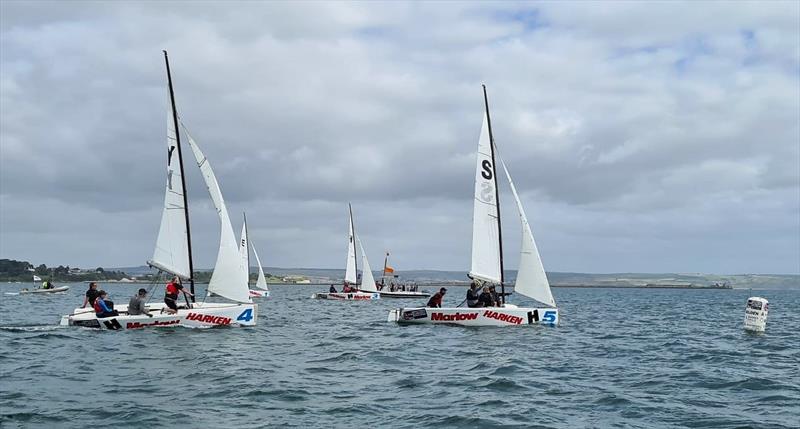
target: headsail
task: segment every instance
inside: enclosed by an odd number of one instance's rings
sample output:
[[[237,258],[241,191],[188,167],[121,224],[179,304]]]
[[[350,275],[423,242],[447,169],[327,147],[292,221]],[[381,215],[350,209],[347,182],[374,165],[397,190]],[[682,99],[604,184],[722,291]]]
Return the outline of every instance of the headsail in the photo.
[[[502,279],[501,272],[499,231],[495,167],[493,163],[492,145],[489,133],[488,116],[484,115],[478,147],[474,195],[473,222],[471,277],[494,283],[500,283]]]
[[[556,306],[540,256],[533,237],[532,231],[524,211],[522,204],[505,163],[500,159],[502,165],[511,188],[511,190],[516,202],[522,226],[522,241],[519,265],[515,288],[516,292],[553,307]]]
[[[167,147],[167,177],[163,211],[159,231],[153,256],[148,264],[158,269],[187,279],[191,278],[188,247],[187,229],[184,200],[184,192],[181,167],[178,159],[177,138],[172,110],[168,108]]]
[[[345,281],[353,285],[357,284],[356,263],[356,259],[355,240],[352,210],[350,207],[349,228],[349,238],[347,259],[346,266]]]
[[[211,293],[234,301],[248,303],[252,302],[249,296],[248,279],[248,272],[242,265],[242,260],[224,200],[214,173],[208,161],[195,142],[183,126],[188,141],[202,174],[212,200],[217,210],[221,226],[221,234],[217,259],[207,290]]]
[[[362,255],[362,272],[361,285],[358,290],[369,292],[377,292],[377,289],[371,268],[368,262],[366,253],[364,249],[360,239],[358,239],[359,249]]]
[[[257,263],[259,273],[257,281],[255,285],[258,289],[269,290],[266,280],[262,265],[259,258],[254,245],[251,242],[251,247]]]

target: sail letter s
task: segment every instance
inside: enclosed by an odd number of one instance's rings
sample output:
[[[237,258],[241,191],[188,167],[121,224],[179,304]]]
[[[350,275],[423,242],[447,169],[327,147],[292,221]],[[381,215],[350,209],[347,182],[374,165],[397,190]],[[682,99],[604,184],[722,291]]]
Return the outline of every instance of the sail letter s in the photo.
[[[488,160],[483,160],[482,165],[482,167],[483,171],[481,173],[482,177],[487,180],[491,180],[493,177],[492,169],[492,165],[490,161]]]

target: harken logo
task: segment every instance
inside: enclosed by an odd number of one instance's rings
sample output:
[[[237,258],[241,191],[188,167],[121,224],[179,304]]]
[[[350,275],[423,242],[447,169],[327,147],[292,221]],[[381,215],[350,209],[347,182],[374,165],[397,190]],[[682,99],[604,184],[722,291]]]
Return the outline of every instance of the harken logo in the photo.
[[[512,324],[521,324],[523,320],[522,317],[520,317],[494,311],[490,311],[486,310],[488,311],[484,311],[483,316],[489,318],[495,319],[504,322]]]
[[[212,324],[219,325],[230,325],[231,321],[231,318],[224,317],[220,316],[207,315],[195,313],[189,313],[186,317],[187,319],[199,322]]]

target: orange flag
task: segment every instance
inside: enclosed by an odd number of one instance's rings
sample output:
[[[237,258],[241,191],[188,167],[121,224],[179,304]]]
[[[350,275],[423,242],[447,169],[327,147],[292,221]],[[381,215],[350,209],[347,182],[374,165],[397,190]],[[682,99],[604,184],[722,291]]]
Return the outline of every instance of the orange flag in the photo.
[[[386,266],[384,270],[385,273],[393,273],[394,271],[394,269],[392,267]]]

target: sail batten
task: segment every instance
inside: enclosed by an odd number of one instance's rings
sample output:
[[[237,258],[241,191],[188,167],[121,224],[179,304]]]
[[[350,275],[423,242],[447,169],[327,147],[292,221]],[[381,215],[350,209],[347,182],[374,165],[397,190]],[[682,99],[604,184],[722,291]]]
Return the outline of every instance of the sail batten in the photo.
[[[217,295],[237,302],[248,303],[253,302],[249,296],[248,279],[248,269],[243,261],[223,197],[214,173],[206,157],[192,138],[184,125],[183,129],[201,172],[210,196],[219,216],[221,229],[219,247],[216,263],[207,289],[208,293]]]
[[[501,164],[508,180],[512,193],[515,199],[522,227],[522,241],[518,272],[515,287],[516,292],[547,305],[555,307],[556,305],[538,250],[533,237],[532,230],[525,214],[523,206],[505,163],[500,159]]]

